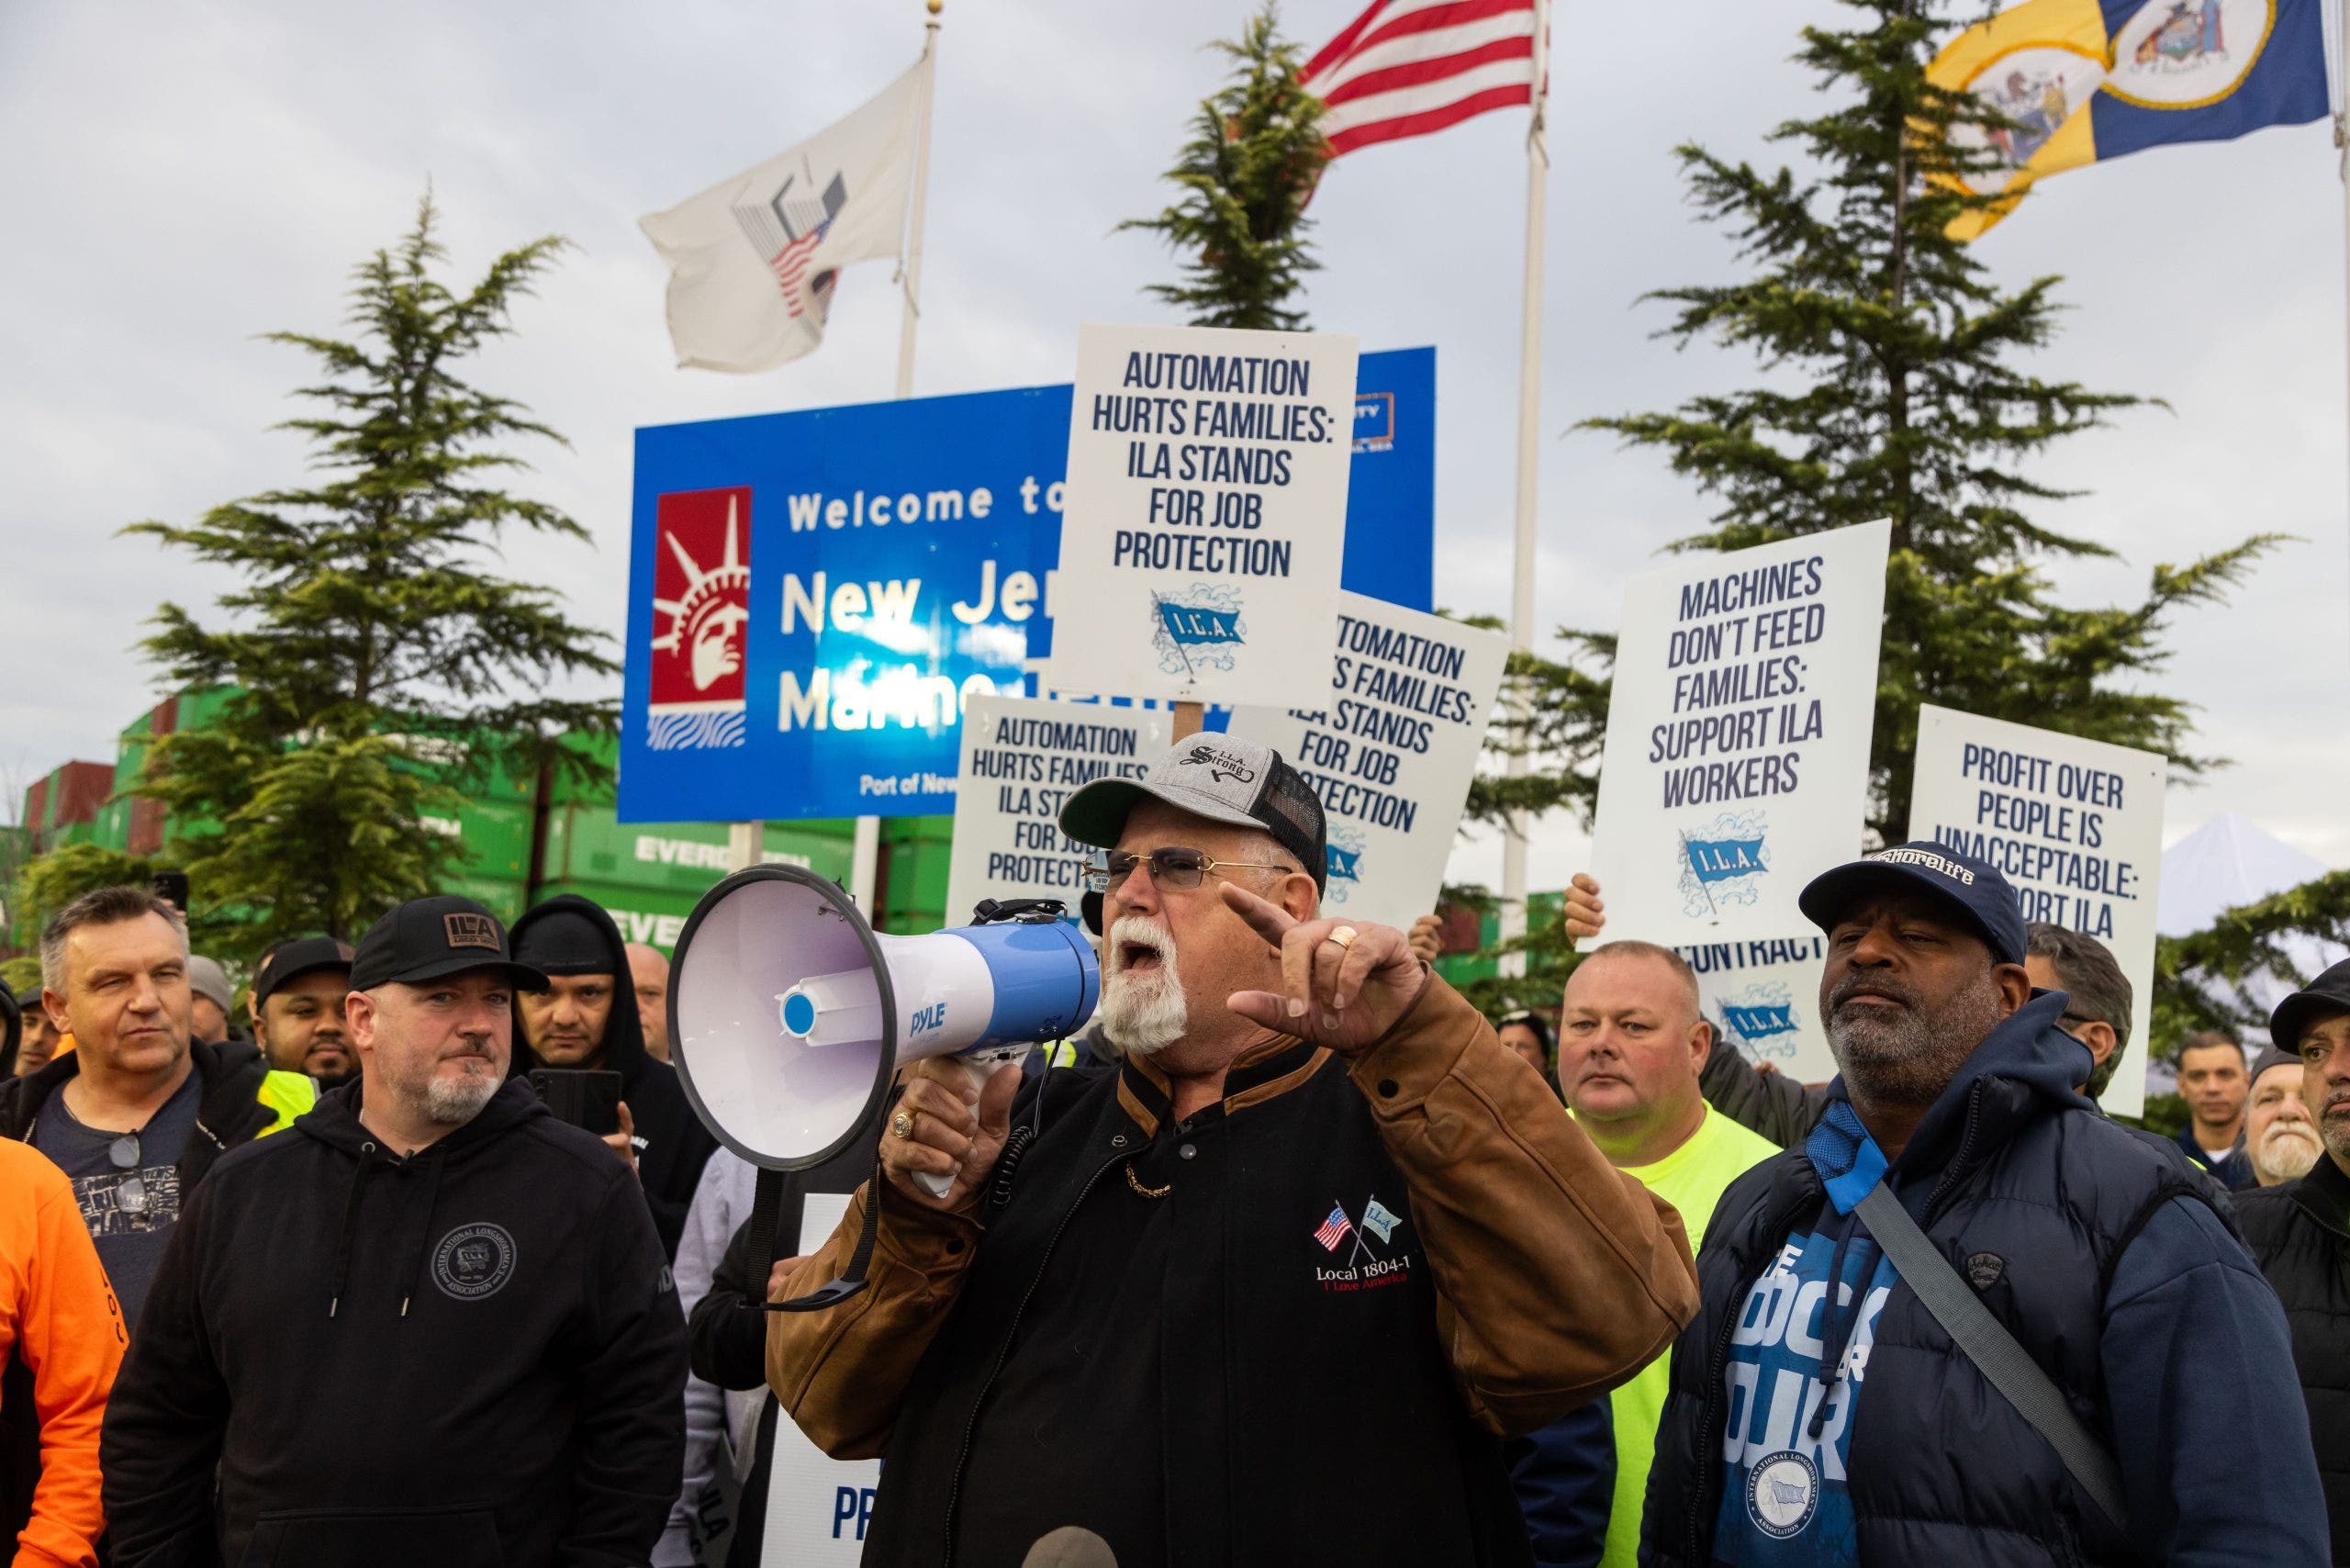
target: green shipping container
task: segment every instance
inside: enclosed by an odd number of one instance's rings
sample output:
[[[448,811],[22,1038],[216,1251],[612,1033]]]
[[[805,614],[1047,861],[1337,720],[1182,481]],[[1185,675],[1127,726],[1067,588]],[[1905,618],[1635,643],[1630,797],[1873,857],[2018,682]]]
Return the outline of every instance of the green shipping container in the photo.
[[[592,882],[699,894],[731,869],[729,824],[709,823],[621,823],[609,808],[575,804],[552,809],[540,874],[548,882]],[[844,821],[767,823],[763,843],[768,862],[798,865],[836,880],[847,878],[853,845],[854,823]]]
[[[510,924],[522,912],[527,889],[522,881],[479,878],[460,878],[445,879],[439,891],[472,899],[487,908],[502,921]]]
[[[492,801],[469,801],[453,814],[443,812],[427,812],[420,819],[425,825],[464,842],[457,870],[465,877],[524,884],[529,879],[534,823],[532,812],[526,806]]]
[[[699,900],[699,893],[619,886],[590,882],[557,882],[541,886],[532,902],[536,905],[564,892],[580,895],[603,907],[612,917],[624,941],[644,943],[670,954],[686,922]]]

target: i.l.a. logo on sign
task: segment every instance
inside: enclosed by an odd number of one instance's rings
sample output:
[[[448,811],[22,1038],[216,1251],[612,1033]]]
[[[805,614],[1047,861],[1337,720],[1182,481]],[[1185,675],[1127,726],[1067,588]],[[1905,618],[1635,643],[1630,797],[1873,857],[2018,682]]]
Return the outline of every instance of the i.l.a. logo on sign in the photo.
[[[1680,834],[1681,861],[1679,881],[1684,913],[1693,917],[1717,914],[1725,904],[1752,904],[1759,897],[1761,878],[1769,868],[1765,814],[1757,809],[1744,813],[1722,813],[1713,823],[1694,833],[1685,830]]]
[[[739,747],[744,744],[746,679],[744,666],[750,583],[749,543],[751,493],[747,487],[665,494],[656,500],[657,551],[652,588],[656,622],[650,678],[647,745],[656,750]]]

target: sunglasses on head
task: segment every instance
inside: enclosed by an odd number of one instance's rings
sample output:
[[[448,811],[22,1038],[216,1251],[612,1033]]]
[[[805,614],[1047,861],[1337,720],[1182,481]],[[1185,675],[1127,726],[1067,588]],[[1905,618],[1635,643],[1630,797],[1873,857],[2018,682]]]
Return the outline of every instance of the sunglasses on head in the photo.
[[[1147,864],[1153,886],[1164,889],[1185,890],[1198,888],[1204,875],[1225,868],[1253,868],[1293,872],[1298,868],[1287,865],[1217,860],[1198,850],[1185,847],[1164,847],[1141,855],[1116,849],[1091,859],[1084,871],[1084,886],[1088,891],[1102,893],[1125,883],[1138,865]]]

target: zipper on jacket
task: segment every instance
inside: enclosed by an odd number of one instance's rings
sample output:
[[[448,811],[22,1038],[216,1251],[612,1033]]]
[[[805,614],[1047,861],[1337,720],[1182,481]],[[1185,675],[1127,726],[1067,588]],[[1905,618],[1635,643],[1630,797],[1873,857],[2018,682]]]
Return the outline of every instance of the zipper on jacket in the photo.
[[[1015,1341],[1019,1324],[1036,1291],[1055,1249],[1093,1185],[1106,1173],[1130,1157],[1122,1153],[1102,1163],[1087,1180],[1052,1233],[1035,1274],[1020,1300],[994,1361],[974,1400],[951,1477],[945,1519],[945,1552],[941,1563],[952,1568],[955,1551],[954,1529],[960,1485],[984,1403]]]
[[[1718,1507],[1720,1432],[1717,1418],[1722,1415],[1722,1385],[1729,1347],[1743,1310],[1745,1299],[1785,1242],[1785,1233],[1807,1206],[1817,1206],[1821,1194],[1806,1193],[1790,1201],[1765,1226],[1765,1234],[1779,1238],[1778,1245],[1764,1253],[1759,1268],[1740,1280],[1721,1328],[1709,1352],[1697,1444],[1697,1505],[1688,1513],[1686,1562],[1693,1568],[1700,1562],[1704,1546],[1701,1537]]]
[[[1937,1215],[1945,1201],[1954,1195],[1954,1183],[1964,1168],[1981,1126],[1981,1099],[1989,1080],[1979,1078],[1971,1088],[1965,1122],[1961,1143],[1929,1197],[1924,1208],[1919,1228],[1924,1229]]]

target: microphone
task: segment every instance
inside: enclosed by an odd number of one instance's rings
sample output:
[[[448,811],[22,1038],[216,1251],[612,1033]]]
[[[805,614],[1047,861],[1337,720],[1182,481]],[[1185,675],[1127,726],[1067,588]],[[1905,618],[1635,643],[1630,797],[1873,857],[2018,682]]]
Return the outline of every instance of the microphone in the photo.
[[[1054,1530],[1035,1541],[1023,1560],[1022,1568],[1117,1568],[1116,1557],[1102,1536],[1078,1526],[1065,1526]]]

